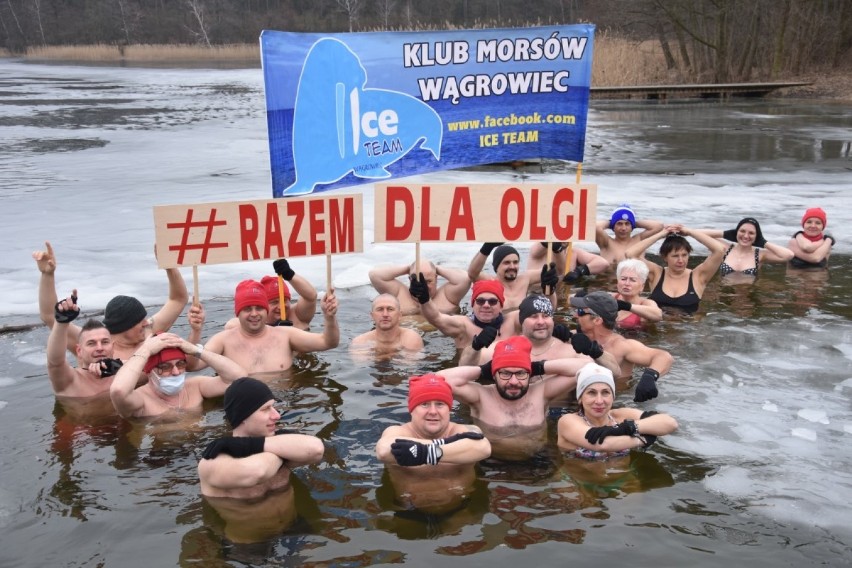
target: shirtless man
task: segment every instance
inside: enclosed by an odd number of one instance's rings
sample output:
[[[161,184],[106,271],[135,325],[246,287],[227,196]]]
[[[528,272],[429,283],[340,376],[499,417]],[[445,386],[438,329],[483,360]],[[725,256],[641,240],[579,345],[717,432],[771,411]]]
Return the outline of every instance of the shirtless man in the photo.
[[[633,211],[626,203],[614,209],[609,219],[599,220],[596,225],[596,242],[600,249],[600,255],[608,262],[608,266],[613,268],[621,261],[627,258],[626,252],[629,247],[657,232],[663,228],[663,222],[654,220],[637,220]],[[637,228],[643,229],[642,232],[634,235],[633,231]],[[611,230],[614,236],[608,236],[607,229]]]
[[[116,375],[110,388],[110,395],[117,412],[124,418],[149,418],[177,412],[200,411],[204,399],[222,396],[230,382],[246,373],[241,367],[224,356],[205,350],[200,344],[195,345],[174,334],[166,333],[149,336],[123,365]],[[187,355],[192,355],[217,371],[217,376],[195,376],[186,378]],[[148,374],[148,382],[137,388],[136,384],[140,373]]]
[[[107,303],[103,321],[113,340],[114,357],[125,362],[150,334],[167,331],[175,322],[182,312],[189,298],[185,283],[178,269],[171,268],[165,270],[169,281],[169,298],[165,305],[154,315],[149,317],[143,305],[137,299],[127,296],[117,296]],[[33,257],[41,273],[39,288],[39,305],[41,320],[51,329],[54,324],[54,307],[57,302],[55,283],[56,258],[50,242],[45,242],[46,250],[33,252]],[[75,352],[80,330],[78,326],[72,324],[67,327],[67,350]]]
[[[381,294],[372,301],[370,316],[376,328],[354,338],[350,344],[350,351],[362,353],[371,349],[376,357],[390,357],[400,352],[415,353],[421,351],[424,346],[422,338],[415,330],[400,326],[401,316],[399,300],[391,294]]]
[[[408,276],[410,281],[417,274],[423,274],[429,289],[429,295],[438,311],[448,314],[457,313],[459,309],[459,304],[470,288],[470,281],[462,270],[437,266],[421,257],[419,266],[419,270],[415,270],[414,263],[410,265],[394,265],[377,267],[369,270],[369,277],[373,286],[380,294],[385,293],[391,294],[399,300],[403,316],[416,315],[420,313],[420,304],[408,294],[408,286],[396,279],[401,276]],[[439,287],[437,283],[438,276],[443,278],[447,281]]]
[[[294,352],[307,352],[328,350],[338,346],[339,340],[339,330],[336,317],[337,301],[332,290],[320,301],[325,321],[323,333],[312,333],[290,326],[271,327],[267,325],[269,307],[266,290],[260,283],[252,280],[246,280],[238,283],[234,298],[235,312],[240,326],[219,332],[207,342],[204,349],[230,358],[250,374],[265,372],[278,372],[291,368]],[[199,365],[191,370],[203,369],[205,365]]]
[[[531,344],[525,336],[515,336],[496,344],[491,362],[483,367],[465,366],[442,370],[437,374],[444,376],[453,389],[454,398],[470,407],[471,416],[491,443],[493,457],[504,460],[519,461],[528,459],[543,449],[547,441],[546,414],[551,401],[564,395],[576,386],[576,374],[588,361],[584,358],[570,358],[531,362]],[[483,385],[474,381],[484,374],[492,377],[494,384]],[[552,376],[532,383],[529,378],[546,374]]]
[[[264,276],[260,281],[266,291],[269,308],[267,322],[269,326],[288,325],[307,331],[316,312],[317,291],[309,281],[291,269],[286,259],[278,259],[272,264],[277,276]],[[291,301],[291,292],[289,286],[285,283],[283,287],[285,317],[283,319],[280,302],[279,281],[277,274],[281,276],[284,281],[288,282],[300,296],[294,306]],[[229,320],[225,326],[225,330],[239,326],[239,321],[236,317]]]
[[[377,457],[386,464],[398,500],[408,509],[414,508],[430,514],[450,512],[460,506],[471,492],[476,477],[474,464],[490,456],[491,450],[490,443],[476,426],[458,424],[449,420],[453,400],[452,389],[443,377],[433,374],[410,378],[409,384],[408,409],[412,419],[407,423],[386,428],[376,446]]]
[[[440,312],[434,305],[429,296],[421,275],[421,280],[412,280],[410,292],[421,304],[421,312],[428,322],[435,326],[441,333],[453,339],[457,348],[461,350],[471,345],[478,336],[477,344],[481,347],[489,345],[498,336],[508,337],[514,334],[516,315],[504,316],[502,310],[504,299],[503,285],[498,280],[480,280],[474,283],[471,297],[472,315],[448,315]]]
[[[290,433],[276,434],[277,423],[281,416],[275,406],[274,396],[266,384],[256,379],[244,377],[234,381],[224,393],[224,414],[233,429],[233,435],[212,441],[206,447],[198,464],[198,471],[201,493],[226,521],[226,534],[253,535],[240,540],[261,540],[285,530],[296,518],[293,490],[290,480],[291,469],[295,467],[320,462],[324,452],[323,442],[314,436]]]
[[[529,289],[538,286],[543,286],[547,287],[554,305],[556,301],[555,288],[558,281],[555,264],[546,267],[543,263],[539,269],[520,272],[520,255],[514,247],[500,243],[484,243],[480,249],[473,258],[468,268],[468,276],[472,282],[488,278],[482,271],[488,256],[492,254],[492,266],[496,274],[497,279],[504,287],[505,302],[503,302],[503,311],[507,312],[517,309],[521,302],[527,295]]]
[[[615,376],[627,381],[632,376],[634,365],[646,367],[635,390],[634,402],[643,402],[659,396],[656,384],[657,379],[668,372],[673,362],[673,357],[666,350],[651,348],[634,339],[629,339],[616,333],[614,329],[618,313],[618,302],[609,292],[600,291],[581,296],[572,296],[570,300],[571,305],[576,308],[575,316],[581,331],[600,344],[605,351],[613,355],[621,368]]]

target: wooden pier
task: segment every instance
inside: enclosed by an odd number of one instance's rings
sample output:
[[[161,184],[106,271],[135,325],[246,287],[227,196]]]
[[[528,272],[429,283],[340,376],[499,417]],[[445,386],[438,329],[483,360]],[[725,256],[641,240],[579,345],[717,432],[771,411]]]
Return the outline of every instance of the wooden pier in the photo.
[[[599,100],[604,99],[631,99],[664,100],[678,98],[724,99],[732,97],[762,97],[775,90],[786,88],[812,85],[812,82],[775,82],[771,83],[743,83],[721,84],[667,85],[620,87],[591,87],[590,92],[591,99]]]

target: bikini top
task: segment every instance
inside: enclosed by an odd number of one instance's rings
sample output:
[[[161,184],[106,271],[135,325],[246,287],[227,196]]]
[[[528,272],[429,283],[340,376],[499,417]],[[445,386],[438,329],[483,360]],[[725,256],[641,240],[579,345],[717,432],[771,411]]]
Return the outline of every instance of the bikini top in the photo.
[[[695,291],[692,278],[694,273],[689,273],[688,288],[686,293],[678,297],[669,297],[663,290],[663,285],[666,271],[664,268],[656,286],[649,296],[649,299],[653,300],[661,307],[674,307],[679,309],[688,313],[693,313],[697,311],[699,307],[700,299]]]
[[[581,447],[579,447],[572,451],[575,456],[585,459],[607,459],[627,455],[630,453],[630,449],[626,449],[614,452],[597,451]],[[588,426],[592,427],[587,418],[581,410],[578,412],[578,416],[581,417]],[[612,426],[614,426],[618,424],[612,416],[608,414],[607,417]]]
[[[759,262],[760,260],[759,249],[753,246],[754,252],[754,256],[755,266],[752,268],[748,268],[738,272],[725,262],[725,260],[729,254],[733,249],[735,245],[732,244],[725,253],[722,264],[720,266],[721,275],[727,275],[732,273],[739,272],[745,275],[752,275],[756,276],[758,273]]]
[[[641,317],[634,313],[630,312],[625,318],[616,321],[616,327],[627,330],[631,330],[640,329],[644,327],[644,323]]]

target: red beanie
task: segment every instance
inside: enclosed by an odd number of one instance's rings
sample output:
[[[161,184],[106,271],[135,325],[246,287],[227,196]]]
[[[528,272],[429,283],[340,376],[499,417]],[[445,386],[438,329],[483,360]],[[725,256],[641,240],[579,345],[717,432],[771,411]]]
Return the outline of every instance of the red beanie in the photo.
[[[531,354],[532,346],[529,340],[524,336],[513,336],[508,339],[501,341],[496,344],[492,358],[491,365],[494,372],[504,368],[515,367],[521,368],[531,373]]]
[[[827,226],[827,219],[825,211],[821,208],[817,207],[813,207],[806,210],[802,218],[802,222],[803,227],[807,219],[812,218],[817,218],[821,220],[823,224],[823,227]]]
[[[279,300],[278,276],[265,276],[260,280],[265,290],[268,301]],[[284,296],[287,300],[291,300],[291,295],[289,287],[285,283],[283,288]]]
[[[409,381],[409,387],[408,408],[410,412],[419,405],[427,402],[436,401],[444,402],[447,406],[452,407],[453,400],[451,387],[442,376],[431,373],[425,375],[411,377]]]
[[[253,280],[244,280],[237,285],[234,298],[234,304],[235,315],[238,315],[244,308],[252,306],[259,306],[268,311],[269,307],[266,290],[265,292],[263,285]]]
[[[143,369],[146,374],[151,371],[156,367],[161,364],[169,361],[180,360],[186,361],[186,354],[179,348],[168,347],[149,357]]]
[[[475,301],[478,296],[483,293],[491,293],[497,296],[501,306],[504,304],[504,287],[498,280],[492,279],[488,279],[486,280],[478,280],[473,284],[472,297],[472,302]]]

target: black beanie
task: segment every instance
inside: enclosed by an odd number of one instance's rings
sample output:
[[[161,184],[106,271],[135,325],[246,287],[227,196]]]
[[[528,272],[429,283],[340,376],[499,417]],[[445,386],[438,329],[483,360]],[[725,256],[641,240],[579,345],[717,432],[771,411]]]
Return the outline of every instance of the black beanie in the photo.
[[[510,245],[501,245],[494,250],[492,254],[492,265],[496,273],[497,268],[505,257],[511,254],[517,255],[520,260],[520,255],[516,249]]]
[[[538,313],[542,313],[548,316],[552,317],[554,312],[553,306],[550,300],[544,296],[540,295],[533,295],[525,298],[521,303],[519,307],[519,322],[522,326],[524,319],[530,316]]]
[[[119,295],[110,300],[105,309],[105,313],[103,323],[111,334],[116,334],[121,333],[130,329],[144,320],[147,316],[147,312],[141,302],[135,298],[123,295]]]
[[[232,382],[225,391],[224,398],[224,410],[226,417],[232,428],[236,428],[247,418],[267,402],[274,399],[273,393],[267,385],[261,381],[250,377],[242,377]]]

